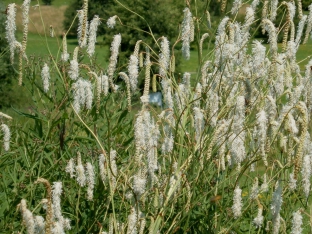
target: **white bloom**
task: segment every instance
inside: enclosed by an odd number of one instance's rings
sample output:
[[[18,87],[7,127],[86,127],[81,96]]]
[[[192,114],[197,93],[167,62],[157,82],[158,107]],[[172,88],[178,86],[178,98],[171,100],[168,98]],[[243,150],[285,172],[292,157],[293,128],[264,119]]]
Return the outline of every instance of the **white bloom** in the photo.
[[[90,110],[92,107],[93,98],[92,85],[90,81],[80,79],[73,85],[74,91],[74,100],[73,105],[76,111],[79,113],[81,109],[81,106],[86,106],[86,108]]]
[[[70,63],[70,67],[68,72],[69,76],[72,80],[76,80],[78,78],[79,74],[79,65],[77,61],[78,60],[71,60]]]
[[[292,226],[291,230],[291,234],[301,234],[303,230],[301,226],[302,226],[303,222],[302,221],[303,218],[299,209],[298,211],[293,213]]]
[[[167,91],[165,97],[166,97],[165,100],[166,103],[168,108],[171,109],[175,108],[174,107],[173,99],[172,97],[171,86],[168,86]]]
[[[45,221],[43,217],[41,216],[36,216],[34,217],[35,227],[35,234],[44,234],[45,232]]]
[[[106,178],[107,174],[105,166],[105,156],[102,154],[100,154],[99,159],[99,165],[100,175],[103,183],[107,182],[106,181]]]
[[[80,186],[83,187],[86,185],[86,178],[84,168],[81,161],[81,156],[79,152],[78,153],[77,160],[76,173],[77,181]]]
[[[22,215],[23,221],[26,227],[27,233],[32,234],[34,234],[35,230],[35,223],[33,215],[31,211],[27,209],[26,202],[26,200],[22,199],[20,205],[20,211]]]
[[[253,223],[257,228],[260,228],[263,224],[264,218],[262,214],[263,210],[262,206],[258,208],[258,213],[256,218],[254,218]]]
[[[91,56],[94,54],[95,45],[96,41],[96,34],[98,27],[99,26],[101,22],[99,16],[97,15],[95,15],[90,24],[89,32],[88,43],[87,53]]]
[[[294,173],[291,173],[289,176],[289,187],[291,191],[295,190],[297,186],[297,181],[294,177]]]
[[[271,53],[275,53],[278,49],[277,44],[277,40],[276,29],[273,23],[268,19],[264,19],[263,22],[265,30],[266,31],[268,32],[269,36],[270,47]],[[275,0],[271,2],[278,1],[279,0]]]
[[[231,12],[233,15],[238,13],[238,11],[242,4],[242,1],[240,0],[234,0],[233,6],[232,7]]]
[[[219,104],[219,97],[217,93],[212,89],[211,88],[208,92],[209,96],[209,102],[208,100],[207,105],[209,105],[209,117],[211,126],[215,127],[217,123],[218,116]]]
[[[134,92],[137,88],[138,79],[139,71],[139,67],[138,65],[139,61],[137,56],[133,55],[131,55],[130,58],[128,68],[129,77],[131,89]]]
[[[110,17],[107,21],[107,27],[113,29],[116,23],[116,21],[117,15]]]
[[[95,177],[94,170],[92,164],[88,162],[86,165],[86,169],[87,179],[86,177],[88,187],[87,192],[87,200],[91,201],[92,199],[93,201],[93,193],[95,182]]]
[[[61,205],[60,203],[61,201],[60,197],[62,193],[62,182],[53,182],[52,191],[52,202],[53,212],[54,218],[58,220],[62,220]]]
[[[90,81],[84,80],[84,85],[86,97],[86,101],[85,104],[87,109],[90,110],[92,107],[93,98],[92,85]]]
[[[280,212],[283,200],[282,197],[282,186],[280,182],[278,181],[276,184],[276,188],[273,195],[271,207],[270,208],[273,216],[277,216]]]
[[[143,117],[142,113],[138,113],[140,114],[138,115],[134,126],[134,135],[135,139],[136,151],[141,151],[145,149],[145,143],[144,130]]]
[[[132,207],[131,210],[131,212],[129,216],[128,217],[128,225],[127,234],[137,234],[137,215],[136,211],[134,207]]]
[[[251,6],[251,7],[255,12],[257,5],[258,7],[258,5],[260,1],[258,0],[253,0]]]
[[[290,20],[293,21],[294,15],[295,17],[296,8],[294,2],[286,2],[288,8]]]
[[[63,221],[63,226],[65,230],[71,230],[71,228],[70,224],[71,220],[67,218],[64,218]]]
[[[260,191],[263,192],[267,192],[269,187],[267,181],[267,177],[265,173],[263,176],[263,182],[260,188]]]
[[[259,190],[258,179],[256,176],[254,184],[252,186],[250,194],[250,199],[254,200],[255,199],[258,197]]]
[[[273,21],[274,21],[277,15],[277,10],[278,0],[272,0],[271,3],[271,11],[270,20]]]
[[[28,31],[29,16],[29,12],[30,4],[31,0],[24,0],[24,1],[21,8],[22,8],[22,16],[23,32],[23,50],[25,50],[26,46]]]
[[[265,164],[266,165],[267,165],[266,152],[265,147],[266,143],[267,131],[267,125],[268,121],[266,116],[266,112],[263,110],[256,115],[257,119],[257,128],[258,144],[260,149],[260,153],[262,157]]]
[[[170,61],[170,53],[169,42],[167,38],[166,37],[162,37],[161,46],[161,52],[159,56],[159,63],[160,67],[159,69],[159,73],[161,77],[166,77],[166,76]]]
[[[201,109],[197,107],[195,107],[193,108],[194,114],[194,121],[196,137],[196,142],[199,143],[201,139],[202,134],[204,129],[204,116]]]
[[[190,44],[192,37],[191,39],[192,32],[193,34],[192,30],[194,30],[193,25],[192,27],[193,22],[192,15],[189,9],[190,8],[185,8],[183,12],[184,12],[184,18],[182,24],[182,33],[181,37],[182,41],[182,54],[184,58],[188,60],[190,57]]]
[[[16,26],[15,20],[16,16],[16,4],[14,3],[10,4],[9,4],[7,8],[7,18],[5,23],[6,25],[5,30],[6,28],[6,38],[8,41],[9,46],[10,50],[10,55],[11,63],[13,63],[14,57],[14,50],[16,46],[16,40],[15,36]]]
[[[233,200],[233,204],[232,209],[234,216],[235,220],[236,219],[240,217],[242,213],[241,208],[242,210],[242,199],[241,195],[242,191],[239,186],[237,186],[234,191]]]
[[[57,221],[53,223],[53,226],[51,232],[53,234],[65,234],[63,226],[63,223],[61,221]]]
[[[9,127],[5,124],[1,124],[1,128],[4,135],[3,138],[4,149],[5,151],[9,151],[10,147],[10,139],[11,135]]]
[[[71,158],[68,162],[67,167],[66,165],[65,172],[66,172],[70,174],[70,178],[74,178],[75,176],[75,162],[73,158]]]
[[[44,92],[47,92],[49,89],[49,85],[50,77],[49,68],[47,64],[45,63],[42,69],[41,74],[43,85]]]
[[[311,182],[310,184],[311,170],[311,161],[310,155],[305,155],[303,159],[302,168],[301,172],[302,174],[303,190],[306,197],[307,198],[308,198],[310,190]]]
[[[184,86],[186,87],[187,92],[191,91],[188,89],[192,88],[190,86],[190,82],[191,74],[187,72],[186,71],[183,75],[183,78],[182,78]]]
[[[116,68],[118,55],[119,52],[119,48],[121,43],[121,36],[122,35],[118,34],[114,36],[111,46],[110,51],[111,49],[110,63],[109,61],[108,72],[108,77],[111,79],[113,76],[114,72]]]
[[[307,19],[307,15],[303,15],[297,27],[298,27],[297,30],[297,32],[295,42],[297,46],[299,45],[302,35],[305,23],[306,23]]]
[[[197,83],[195,90],[195,93],[193,98],[194,102],[193,101],[194,105],[194,106],[199,107],[200,105],[201,96],[202,92],[202,87],[200,83]]]
[[[67,42],[66,35],[64,32],[63,37],[62,43],[63,47],[63,50],[61,56],[61,60],[65,62],[69,59],[69,55],[67,51]]]
[[[88,30],[87,32],[88,26],[88,21],[85,22],[85,26],[84,23],[84,18],[86,17],[85,14],[84,10],[79,10],[77,11],[78,17],[78,30],[77,34],[78,38],[79,46],[80,47],[82,48],[86,46],[87,42],[87,38]],[[83,36],[83,32],[84,30],[84,34]]]
[[[136,175],[135,175],[133,179],[133,188],[134,192],[137,196],[139,199],[140,197],[145,191],[146,182],[146,178],[140,174]]]
[[[111,170],[113,174],[111,176],[111,180],[113,188],[117,187],[116,186],[116,179],[118,175],[118,172],[116,162],[116,157],[117,153],[116,150],[111,150],[110,153],[110,164]]]

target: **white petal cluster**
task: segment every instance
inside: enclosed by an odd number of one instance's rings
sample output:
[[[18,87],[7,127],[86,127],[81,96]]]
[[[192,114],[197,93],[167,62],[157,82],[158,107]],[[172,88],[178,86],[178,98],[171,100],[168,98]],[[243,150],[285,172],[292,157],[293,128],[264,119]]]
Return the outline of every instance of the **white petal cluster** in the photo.
[[[260,228],[263,224],[264,218],[262,212],[263,214],[263,207],[259,207],[258,209],[258,213],[256,218],[254,218],[253,223],[257,228]]]
[[[59,220],[60,220],[64,217],[62,217],[61,208],[61,201],[60,197],[62,193],[62,182],[53,182],[52,191],[52,203],[54,219]]]
[[[110,17],[107,21],[107,27],[113,29],[115,27],[117,15]]]
[[[5,151],[9,151],[10,147],[10,143],[11,133],[9,127],[5,124],[1,124],[1,129],[4,135],[3,138],[4,149]]]
[[[250,198],[251,200],[255,200],[258,196],[259,191],[258,178],[256,177],[253,185],[252,186],[250,194]]]
[[[6,38],[8,42],[10,50],[10,55],[11,63],[13,63],[14,57],[14,52],[16,45],[16,40],[15,36],[16,26],[15,20],[16,16],[16,4],[14,3],[10,4],[9,4],[7,8],[7,18],[5,24],[6,34]]]
[[[67,40],[65,32],[63,35],[62,46],[63,44],[63,50],[61,56],[61,60],[65,62],[68,61],[69,57],[69,55],[67,51]]]
[[[146,178],[140,174],[138,174],[134,176],[133,181],[133,190],[137,197],[139,199],[141,195],[145,192],[146,182]]]
[[[47,64],[45,63],[42,69],[41,74],[43,84],[43,88],[44,92],[47,92],[49,89],[50,81],[50,77],[49,68]]]
[[[233,15],[238,13],[238,11],[242,4],[242,1],[240,0],[234,0],[233,5],[231,10],[231,14],[233,14]]]
[[[109,78],[112,78],[116,68],[118,55],[119,53],[119,49],[121,42],[121,36],[122,35],[118,34],[114,36],[110,49],[111,53],[110,60],[108,68],[108,74]]]
[[[302,216],[300,210],[297,210],[299,211],[293,213],[292,225],[291,232],[289,233],[294,234],[301,234],[303,230],[303,228],[301,227],[303,223],[302,219],[304,218]]]
[[[277,13],[278,0],[272,0],[271,3],[271,11],[270,20],[273,21],[276,19]]]
[[[300,42],[302,35],[305,23],[306,23],[307,19],[307,15],[303,15],[297,27],[297,32],[295,42],[297,46],[298,44],[299,46]]]
[[[282,186],[280,182],[277,182],[275,191],[274,192],[272,200],[272,203],[270,207],[272,215],[275,216],[277,216],[280,212],[283,200],[282,195]]]
[[[138,57],[133,54],[134,55],[131,55],[129,60],[128,71],[129,74],[130,86],[133,93],[137,88],[138,81],[139,69],[139,61]]]
[[[234,191],[233,202],[232,211],[235,219],[239,218],[241,216],[242,212],[241,209],[242,211],[242,195],[241,197],[242,191],[239,186],[236,186],[235,190]]]
[[[25,49],[28,31],[29,16],[29,12],[30,4],[31,0],[24,0],[21,9],[22,7],[22,16],[23,32],[23,49]]]
[[[88,43],[87,52],[89,56],[91,56],[93,55],[95,51],[96,35],[98,27],[99,26],[101,22],[99,16],[97,15],[95,15],[90,24],[89,31]]]
[[[201,138],[204,128],[204,117],[203,112],[200,108],[196,107],[193,108],[194,114],[194,120],[195,134],[196,132],[195,138],[197,143],[200,142]]]
[[[75,162],[73,158],[71,158],[68,162],[67,167],[66,165],[65,171],[70,174],[70,178],[74,178],[75,176]]]
[[[86,177],[84,168],[81,161],[81,156],[79,152],[77,158],[76,174],[76,178],[79,185],[79,186],[84,187],[86,184]]]
[[[86,165],[86,171],[87,177],[86,177],[88,189],[87,187],[87,200],[92,201],[93,199],[93,193],[95,182],[95,177],[93,165],[89,162]]]
[[[163,154],[167,154],[171,152],[172,152],[174,144],[173,130],[175,125],[175,120],[172,112],[167,112],[163,111],[159,116],[165,122],[164,125],[164,131],[165,135],[163,143],[161,149]]]
[[[251,8],[255,11],[257,6],[258,6],[258,5],[260,1],[258,0],[253,0],[251,4]]]
[[[85,15],[84,10],[79,10],[77,11],[78,17],[78,29],[77,33],[79,45],[79,47],[83,48],[84,47],[87,45],[88,25],[88,21],[86,21],[86,25],[83,25]],[[81,35],[83,34],[83,30],[85,30],[85,35]],[[85,28],[85,29],[83,28],[84,26]]]
[[[74,59],[70,61],[70,67],[68,72],[69,76],[72,80],[77,80],[77,79],[79,75],[79,65],[77,60]]]
[[[116,187],[116,183],[118,175],[117,165],[116,162],[116,158],[117,154],[116,150],[111,150],[110,153],[110,166],[112,173],[111,177],[111,181],[113,189]]]
[[[266,19],[264,19],[263,22],[265,30],[268,32],[269,36],[270,47],[271,53],[276,52],[278,49],[277,44],[277,40],[276,29],[274,25],[270,20]],[[272,1],[273,2],[276,0]]]
[[[302,169],[301,170],[302,176],[303,190],[306,198],[308,198],[310,190],[311,184],[310,180],[311,174],[311,156],[309,155],[305,155],[303,159]]]
[[[182,54],[184,58],[188,60],[190,57],[190,43],[192,40],[192,34],[193,34],[192,30],[194,30],[193,26],[193,22],[192,15],[188,7],[183,10],[184,14],[184,18],[182,24],[182,37],[181,35],[182,43]]]
[[[28,209],[27,208],[26,204],[26,200],[22,199],[20,205],[20,211],[22,215],[23,221],[26,227],[27,233],[29,233],[33,234],[35,230],[35,223],[34,218],[32,212]]]
[[[97,87],[99,92],[104,94],[104,96],[107,96],[109,89],[109,85],[108,76],[103,74],[100,75],[96,77],[97,79]]]
[[[161,46],[161,52],[159,56],[159,64],[160,68],[159,69],[159,73],[161,77],[166,77],[168,68],[169,67],[170,59],[170,53],[169,42],[167,38],[166,37],[162,37]]]
[[[266,149],[265,149],[267,134],[267,126],[268,120],[266,114],[267,113],[263,110],[259,112],[256,117],[257,117],[257,131],[258,141],[258,145],[260,149],[260,153],[262,157],[265,164],[266,165],[267,165],[266,154]]]
[[[107,172],[105,166],[105,156],[102,154],[100,154],[99,157],[99,164],[100,176],[102,180],[103,183],[105,184],[107,176]]]
[[[35,233],[38,234],[44,234],[45,232],[45,221],[43,217],[41,216],[36,216],[34,217],[35,227]]]
[[[127,232],[125,233],[130,234],[137,234],[137,222],[138,218],[137,215],[136,210],[133,206],[131,209],[131,212],[129,216],[128,217],[128,225]]]
[[[89,111],[92,107],[93,97],[92,85],[91,82],[83,79],[79,79],[76,83],[73,84],[74,92],[74,100],[73,105],[76,111],[79,113],[81,109],[81,107],[86,106],[86,107]]]
[[[297,181],[294,176],[294,173],[290,173],[289,178],[289,184],[288,182],[289,188],[292,192],[293,191],[296,189],[297,185]]]

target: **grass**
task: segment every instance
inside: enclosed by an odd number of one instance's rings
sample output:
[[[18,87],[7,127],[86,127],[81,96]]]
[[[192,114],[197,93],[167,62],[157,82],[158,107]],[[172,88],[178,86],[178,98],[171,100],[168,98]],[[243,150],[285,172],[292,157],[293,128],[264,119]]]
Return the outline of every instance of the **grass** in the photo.
[[[49,50],[54,57],[60,56],[62,48],[62,37],[56,37],[52,38],[48,36],[46,38],[45,36],[31,33],[28,34],[27,55],[29,56],[33,55],[35,56],[39,56],[47,58],[47,54],[49,54]],[[107,47],[97,43],[95,57],[98,65],[102,67],[106,67],[108,62],[106,58],[108,57],[109,50]],[[76,46],[78,46],[77,38],[68,38],[67,41],[68,53],[72,54]],[[18,39],[22,39],[22,35],[20,32],[18,35]],[[100,36],[97,40],[101,43],[102,39]]]
[[[296,192],[290,190],[287,185],[300,151],[305,140],[311,145],[311,140],[302,138],[307,131],[307,123],[311,123],[302,101],[286,114],[277,92],[271,92],[274,105],[267,102],[268,86],[272,85],[267,76],[256,77],[247,76],[255,82],[250,82],[251,90],[256,90],[253,101],[247,104],[244,90],[245,83],[235,71],[242,68],[235,65],[233,71],[229,69],[227,79],[217,76],[214,81],[209,81],[209,93],[205,94],[193,89],[194,85],[184,85],[185,93],[179,92],[175,84],[166,84],[172,88],[166,91],[165,101],[173,106],[164,110],[162,117],[157,115],[160,110],[144,104],[141,110],[137,107],[128,114],[126,93],[123,85],[118,92],[99,97],[99,108],[83,108],[78,116],[72,108],[77,96],[83,101],[82,107],[87,106],[84,99],[92,97],[78,83],[68,77],[69,63],[64,63],[59,60],[63,40],[58,36],[52,38],[46,35],[40,19],[33,19],[37,12],[31,11],[31,17],[35,30],[28,34],[27,54],[31,62],[24,67],[23,88],[32,99],[32,103],[27,103],[27,113],[21,113],[28,121],[13,120],[7,122],[11,129],[11,151],[5,152],[0,146],[0,179],[0,227],[7,231],[24,233],[26,221],[16,208],[22,199],[26,199],[29,211],[36,215],[44,216],[47,212],[38,204],[48,195],[42,186],[34,182],[42,176],[52,183],[61,180],[65,190],[60,198],[62,207],[60,213],[71,220],[72,233],[99,233],[106,231],[117,233],[118,223],[123,223],[130,231],[134,213],[137,226],[143,226],[142,230],[152,233],[267,233],[264,226],[272,220],[272,198],[284,195],[281,216],[284,220],[283,229],[290,230],[292,213],[301,208],[306,232],[311,215],[310,205],[302,191],[302,180],[298,180],[298,187]],[[94,198],[88,200],[86,188],[82,187],[64,171],[69,159],[76,159],[77,152],[81,152],[83,164],[92,163],[96,174],[95,187],[91,188]],[[98,43],[96,50],[97,61],[86,57],[78,63],[89,66],[97,74],[107,67],[109,48]],[[197,51],[192,49],[190,60],[182,60],[182,71],[196,73],[199,69]],[[46,93],[42,90],[41,68],[46,61],[51,69],[50,90]],[[242,190],[242,201],[240,215],[233,215],[233,190],[239,186]],[[277,125],[277,129],[259,120],[257,116],[264,108]],[[259,208],[263,208],[265,223],[257,230],[252,223]],[[311,55],[311,40],[309,44],[301,46],[297,55],[297,61]],[[77,38],[67,38],[68,50],[71,54],[77,45]],[[298,134],[287,126],[287,119],[295,121],[300,130]],[[213,43],[210,49],[203,50],[203,60],[212,59]],[[172,140],[173,148],[166,153],[160,144]],[[269,191],[262,190],[259,186],[264,184],[264,172],[267,177]],[[274,193],[276,183],[283,183],[281,194]],[[261,160],[263,152],[270,163],[265,167]],[[181,102],[169,102],[171,94],[176,95]],[[106,161],[99,165],[99,153],[105,154]],[[255,172],[249,171],[250,165],[258,161]],[[248,198],[254,191],[254,181],[257,181],[255,198]],[[101,165],[105,170],[105,178],[99,177]],[[285,98],[285,104],[293,105],[291,98]],[[89,79],[93,84],[94,89],[99,87],[94,79]],[[117,151],[117,157],[109,156],[113,149]],[[51,55],[56,58],[57,64],[48,59]],[[238,155],[243,147],[247,155]],[[217,117],[218,123],[212,123],[212,117]],[[294,102],[302,100],[294,95]],[[22,36],[20,31],[17,36],[20,42]],[[307,61],[300,63],[302,70]],[[148,71],[147,67],[141,69],[142,73]],[[46,25],[50,24],[48,19],[44,18]],[[81,75],[83,80],[87,81],[88,77]],[[310,155],[310,148],[304,149]],[[146,78],[146,88],[150,85]],[[298,178],[304,177],[299,173]]]

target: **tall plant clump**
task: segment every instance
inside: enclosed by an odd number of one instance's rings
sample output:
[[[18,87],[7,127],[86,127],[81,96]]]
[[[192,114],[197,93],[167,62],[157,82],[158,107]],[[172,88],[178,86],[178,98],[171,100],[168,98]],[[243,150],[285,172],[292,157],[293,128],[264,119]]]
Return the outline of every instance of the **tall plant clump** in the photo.
[[[310,134],[312,59],[308,62],[303,74],[295,59],[303,33],[302,28],[309,16],[303,16],[297,31],[292,19],[297,15],[294,3],[273,1],[266,5],[267,9],[258,9],[259,1],[255,0],[245,9],[244,20],[240,23],[235,20],[242,6],[242,1],[234,1],[234,10],[219,20],[212,51],[206,52],[210,32],[200,30],[209,17],[209,12],[200,12],[196,1],[187,2],[183,10],[179,38],[172,44],[166,35],[156,36],[147,24],[151,41],[138,37],[126,64],[118,64],[123,39],[122,32],[116,33],[111,42],[108,67],[100,67],[95,61],[97,28],[105,25],[111,28],[124,26],[119,16],[114,14],[104,23],[100,15],[88,16],[89,2],[84,0],[77,14],[77,45],[73,51],[68,51],[65,32],[56,57],[53,53],[41,59],[26,55],[29,0],[23,3],[24,34],[22,42],[17,41],[14,27],[7,26],[10,53],[19,56],[18,82],[31,94],[32,102],[27,113],[15,109],[21,120],[17,121],[4,113],[0,113],[2,142],[0,166],[3,170],[0,195],[3,199],[0,214],[3,230],[33,233],[185,233],[239,233],[243,231],[254,233],[277,233],[288,230],[299,234],[306,229],[311,215],[309,206],[312,152]],[[175,59],[178,53],[188,60],[194,59],[191,47],[197,48],[198,67],[196,73],[186,72],[177,78],[175,71]],[[279,33],[274,22],[277,7],[284,8],[286,17],[283,49],[279,48],[277,41]],[[251,30],[253,26],[261,27],[268,35],[269,48],[251,37]],[[10,4],[7,25],[14,25],[15,4]],[[144,87],[141,93],[138,86],[139,73],[144,77]],[[157,89],[162,96],[157,101],[159,106],[151,104]],[[258,10],[263,12],[263,18],[257,19],[255,14]],[[135,14],[132,10],[120,2],[116,1],[124,9]]]

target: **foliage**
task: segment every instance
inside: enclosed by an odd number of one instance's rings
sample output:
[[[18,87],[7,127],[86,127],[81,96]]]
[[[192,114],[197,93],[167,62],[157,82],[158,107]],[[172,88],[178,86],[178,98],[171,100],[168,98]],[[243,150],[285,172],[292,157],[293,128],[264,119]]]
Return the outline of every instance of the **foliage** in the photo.
[[[69,35],[74,36],[78,35],[77,34],[77,30],[78,26],[77,19],[73,24],[73,21],[75,18],[77,14],[77,10],[81,9],[83,4],[83,0],[76,0],[71,2],[71,3],[66,10],[65,14],[64,27],[65,28],[69,30]],[[105,10],[112,2],[112,0],[90,0],[88,3],[88,21],[92,20],[93,16],[96,15],[100,15],[100,17],[104,17],[103,20],[105,21],[108,17],[107,15],[103,14]],[[105,33],[105,25],[103,25],[99,27],[98,31],[98,35],[104,35]]]
[[[194,17],[185,17],[181,24],[183,37],[179,35],[175,39],[177,50],[172,50],[173,42],[168,49],[163,43],[165,38],[141,24],[142,28],[150,32],[149,37],[138,38],[143,40],[134,57],[133,70],[128,69],[128,63],[117,62],[119,49],[118,36],[113,38],[110,61],[107,67],[97,64],[95,57],[89,53],[89,48],[76,47],[67,51],[60,42],[57,55],[52,53],[39,57],[30,56],[19,71],[23,74],[22,89],[32,100],[29,110],[13,109],[21,118],[12,120],[1,113],[1,143],[11,148],[1,147],[0,167],[1,171],[0,190],[0,228],[6,232],[34,233],[33,227],[40,228],[39,217],[45,220],[45,233],[60,233],[56,229],[61,226],[69,233],[184,233],[275,233],[304,228],[307,233],[311,227],[310,191],[312,152],[310,135],[311,131],[311,60],[306,62],[307,66],[303,75],[296,61],[296,50],[290,40],[288,49],[283,53],[277,45],[278,32],[273,24],[267,19],[263,21],[270,38],[270,48],[266,49],[259,41],[254,41],[249,33],[252,25],[258,27],[259,18],[249,21],[250,17],[237,23],[236,16],[227,14],[213,31],[217,31],[214,45],[209,38],[201,40],[204,33],[201,28],[207,24],[205,15],[200,13],[201,5],[193,5],[198,1],[192,1],[190,5],[185,6]],[[177,76],[170,61],[183,49],[184,56],[192,46],[198,51],[198,68],[196,74],[184,73],[182,79]],[[149,104],[149,95],[156,84],[163,96],[163,103],[160,107]],[[135,79],[139,73],[144,75],[144,86],[143,95],[137,92]],[[201,44],[208,42],[213,49],[204,55]],[[194,42],[192,38],[191,22],[195,17]],[[83,25],[81,25],[79,44],[83,39]],[[155,80],[150,68],[154,66],[157,75]],[[145,61],[140,68],[137,63],[140,57]],[[63,223],[70,219],[71,230]],[[72,54],[69,60],[64,58],[67,52]],[[95,176],[88,170],[92,164]],[[6,126],[10,126],[11,134],[7,134]],[[122,83],[115,83],[121,75]],[[302,224],[293,219],[295,215]]]
[[[42,2],[46,5],[52,5],[52,2],[55,0],[42,0]]]
[[[5,14],[0,14],[0,109],[10,107],[11,105],[15,105],[15,106],[22,102],[22,97],[18,91],[19,90],[17,90],[13,88],[15,83],[14,82],[13,78],[14,74],[14,69],[12,65],[10,63],[8,46],[7,41],[5,37],[5,21],[6,19]],[[3,12],[5,11],[5,7],[1,2],[0,4],[0,11]]]

